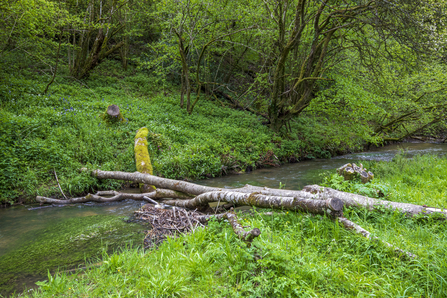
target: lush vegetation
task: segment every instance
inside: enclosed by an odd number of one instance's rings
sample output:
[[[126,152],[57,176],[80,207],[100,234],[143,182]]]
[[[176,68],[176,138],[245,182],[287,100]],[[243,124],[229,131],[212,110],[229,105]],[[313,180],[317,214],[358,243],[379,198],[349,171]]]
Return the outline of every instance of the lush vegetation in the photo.
[[[446,2],[428,0],[420,2],[371,0],[359,1],[280,0],[264,1],[170,1],[87,1],[19,0],[0,3],[0,170],[0,203],[28,200],[37,195],[58,195],[54,172],[60,176],[62,188],[72,196],[96,189],[119,187],[116,182],[98,181],[78,172],[81,167],[134,171],[132,140],[137,129],[146,125],[151,132],[150,152],[153,157],[155,174],[171,178],[196,179],[306,158],[325,157],[373,143],[380,144],[388,140],[399,140],[418,133],[431,134],[445,130],[446,69],[444,57]],[[119,104],[127,122],[120,124],[109,124],[100,116],[109,104]]]
[[[55,178],[56,172],[62,189],[70,196],[124,186],[116,181],[97,181],[80,168],[135,171],[133,144],[136,131],[145,125],[150,130],[148,146],[155,175],[180,179],[200,179],[310,158],[324,158],[368,145],[400,140],[416,134],[443,136],[446,126],[446,2],[437,0],[412,1],[400,0],[252,0],[248,1],[182,0],[145,1],[105,0],[7,0],[0,3],[0,204],[30,201],[37,195],[61,196]],[[258,212],[243,215],[244,220],[263,231],[252,247],[247,248],[237,240],[225,223],[213,223],[207,228],[168,241],[153,251],[125,250],[121,254],[105,255],[102,266],[71,276],[63,273],[50,276],[35,295],[102,296],[120,294],[124,296],[335,296],[446,296],[445,223],[429,218],[407,218],[399,213],[346,210],[346,215],[383,239],[421,256],[415,260],[403,260],[379,244],[352,235],[327,218],[280,212],[269,218]],[[445,207],[444,177],[445,159],[422,157],[408,163],[401,158],[389,164],[377,163],[366,164],[377,176],[371,184],[348,183],[333,175],[325,178],[325,184],[341,189],[389,199]],[[125,122],[109,123],[103,115],[109,104],[119,104]]]
[[[194,233],[166,241],[160,247],[146,251],[131,249],[108,255],[104,255],[100,266],[71,275],[60,273],[49,276],[49,280],[41,283],[39,289],[23,297],[45,297],[64,295],[72,297],[104,296],[139,297],[155,296],[160,297],[246,297],[364,297],[368,296],[389,297],[445,297],[447,290],[447,265],[445,257],[447,251],[446,222],[427,217],[409,218],[398,212],[375,212],[347,209],[345,216],[361,225],[382,239],[418,255],[417,259],[409,260],[395,254],[380,243],[368,240],[352,233],[325,217],[278,211],[271,216],[262,215],[265,210],[239,214],[245,224],[262,229],[262,235],[255,240],[250,248],[237,239],[227,223],[212,222],[206,229],[199,229]],[[400,156],[391,162],[375,162],[368,165],[376,173],[375,184],[388,187],[384,194],[387,199],[426,204],[430,206],[447,207],[445,200],[445,173],[440,170],[447,165],[447,159],[433,156],[424,156],[408,160]],[[358,182],[350,182],[351,189],[356,189]],[[326,181],[334,180],[327,175]],[[331,186],[341,185],[333,182]]]
[[[127,72],[117,69],[117,63],[112,61],[102,64],[92,72],[88,88],[72,83],[67,79],[54,86],[51,93],[44,95],[39,92],[45,85],[39,82],[40,76],[32,73],[23,73],[14,77],[17,68],[6,69],[8,74],[4,84],[0,86],[0,93],[4,95],[1,105],[0,164],[3,174],[0,178],[0,202],[11,202],[21,199],[33,199],[35,195],[60,196],[53,170],[57,173],[62,188],[70,196],[98,189],[119,188],[119,183],[112,181],[99,181],[78,170],[83,167],[135,172],[133,140],[138,129],[144,125],[150,130],[149,149],[155,173],[168,178],[195,179],[217,176],[237,171],[245,171],[247,167],[254,168],[300,159],[331,156],[350,149],[358,149],[362,147],[361,139],[355,132],[328,126],[312,118],[305,118],[291,124],[296,133],[282,136],[268,129],[255,115],[232,109],[215,101],[204,100],[199,103],[192,115],[187,115],[177,104],[178,93],[174,85],[164,89],[145,74],[133,74],[133,68]],[[118,104],[125,118],[125,123],[108,124],[101,116],[110,104]]]

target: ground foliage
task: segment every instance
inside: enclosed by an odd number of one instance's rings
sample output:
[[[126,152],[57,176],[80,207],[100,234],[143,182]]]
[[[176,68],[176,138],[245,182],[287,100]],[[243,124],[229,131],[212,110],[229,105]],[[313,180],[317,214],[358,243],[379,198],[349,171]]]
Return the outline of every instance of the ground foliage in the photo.
[[[345,216],[364,227],[382,240],[397,244],[403,249],[419,255],[411,260],[400,257],[379,243],[365,239],[346,230],[326,217],[290,212],[273,211],[273,215],[265,215],[261,209],[248,213],[242,213],[238,216],[249,226],[259,228],[262,232],[249,248],[236,237],[227,223],[211,221],[207,228],[198,228],[194,233],[168,239],[158,247],[147,251],[137,250],[127,250],[104,256],[103,263],[100,267],[72,275],[62,273],[51,276],[35,293],[23,296],[42,297],[63,294],[71,297],[119,295],[125,297],[157,296],[162,297],[220,297],[224,296],[239,297],[361,297],[373,295],[383,297],[444,297],[447,292],[447,265],[445,257],[447,250],[446,223],[435,218],[420,217],[410,218],[399,212],[388,211],[376,212],[349,209],[345,211]],[[395,187],[386,194],[386,198],[438,206],[440,199],[445,200],[445,195],[437,190],[422,192],[438,172],[437,165],[443,165],[447,159],[431,156],[423,156],[408,160],[398,157],[391,162],[372,162],[367,166],[376,173],[376,183]],[[404,182],[405,175],[420,180],[421,184]],[[402,176],[396,175],[400,171]]]
[[[144,126],[149,129],[148,146],[155,174],[169,178],[194,179],[219,176],[225,174],[284,162],[317,157],[329,157],[350,148],[361,148],[361,140],[356,133],[329,127],[314,118],[303,118],[293,124],[295,132],[283,137],[271,131],[255,115],[232,109],[215,101],[200,101],[192,115],[187,115],[177,104],[178,94],[174,85],[163,91],[163,86],[153,82],[150,76],[130,70],[125,73],[117,67],[117,62],[110,61],[102,64],[91,74],[88,86],[72,82],[68,79],[55,83],[51,92],[46,95],[41,94],[42,83],[38,74],[20,70],[13,65],[3,70],[4,82],[0,87],[1,101],[0,120],[0,168],[3,174],[0,178],[1,203],[33,198],[35,195],[60,196],[53,170],[56,170],[62,188],[69,196],[97,189],[118,188],[120,184],[114,181],[99,181],[78,170],[83,167],[135,172],[134,150],[134,138],[137,130]],[[102,120],[101,116],[109,104],[118,104],[127,122],[120,124],[108,124]]]

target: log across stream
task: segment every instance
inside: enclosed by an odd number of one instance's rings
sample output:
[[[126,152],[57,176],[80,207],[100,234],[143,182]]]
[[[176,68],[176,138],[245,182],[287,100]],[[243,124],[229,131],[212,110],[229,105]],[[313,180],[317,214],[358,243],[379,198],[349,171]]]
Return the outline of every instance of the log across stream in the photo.
[[[111,215],[119,217],[128,217],[145,202],[140,201],[124,200],[119,202],[103,203],[89,203],[70,205],[60,208],[48,208],[29,210],[27,209],[39,206],[30,206],[0,209],[0,258],[6,257],[15,251],[22,249],[26,242],[32,241],[44,231],[54,225],[74,218],[87,219],[91,216],[98,216]],[[319,174],[326,170],[337,168],[346,163],[361,159],[378,160],[390,160],[399,150],[398,146],[392,145],[374,151],[342,156],[331,159],[306,161],[294,164],[287,164],[277,168],[267,168],[244,174],[227,176],[200,181],[196,182],[201,185],[222,188],[239,188],[247,184],[272,188],[279,188],[279,181],[286,185],[286,189],[301,189],[305,186],[319,183]],[[407,148],[407,154],[421,154],[428,153],[443,154],[447,153],[447,144],[401,144]],[[43,275],[35,274],[30,278],[28,273],[19,276],[16,285],[12,288],[20,292],[24,282],[29,287],[34,285],[34,281],[46,277],[46,267]],[[57,267],[47,268],[54,271]]]
[[[194,210],[200,210],[216,216],[218,220],[228,220],[236,234],[250,245],[254,238],[260,235],[260,231],[245,231],[238,221],[236,214],[232,211],[217,214],[218,210],[210,210],[209,204],[213,202],[224,202],[233,206],[247,206],[304,212],[315,214],[322,214],[333,220],[340,222],[342,226],[370,239],[381,241],[388,247],[402,255],[412,258],[417,256],[370,235],[371,233],[343,216],[343,210],[344,206],[380,212],[384,209],[401,212],[408,216],[424,215],[434,213],[447,220],[447,211],[443,209],[398,202],[387,201],[339,191],[317,185],[306,186],[301,190],[272,189],[265,187],[259,187],[247,185],[241,188],[227,189],[199,185],[189,182],[164,178],[144,173],[134,172],[135,173],[105,171],[97,170],[87,170],[94,177],[101,179],[111,179],[138,182],[136,183],[152,185],[157,189],[149,193],[128,195],[124,193],[114,192],[101,192],[67,200],[56,199],[39,196],[35,199],[42,204],[68,204],[90,202],[103,202],[118,201],[128,198],[147,201],[158,209],[172,208],[174,212],[172,221],[177,220],[175,216],[175,208]],[[200,215],[191,219],[204,222],[207,214],[205,213],[200,221]],[[187,214],[186,214],[187,221],[192,221]]]

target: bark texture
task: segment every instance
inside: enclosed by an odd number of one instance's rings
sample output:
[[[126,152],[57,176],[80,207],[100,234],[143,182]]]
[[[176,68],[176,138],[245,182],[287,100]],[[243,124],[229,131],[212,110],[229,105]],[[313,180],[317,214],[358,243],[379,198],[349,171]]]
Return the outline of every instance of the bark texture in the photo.
[[[352,230],[356,233],[361,235],[366,238],[373,240],[379,241],[389,248],[391,249],[400,255],[404,255],[408,257],[409,258],[416,258],[417,256],[409,252],[403,250],[391,244],[376,237],[371,235],[371,233],[360,226],[349,220],[343,217],[339,217],[338,220],[347,229]]]
[[[280,209],[309,212],[315,214],[327,214],[334,218],[342,215],[343,207],[343,202],[338,199],[330,198],[326,200],[320,200],[304,199],[296,197],[290,197],[268,196],[256,193],[243,193],[228,191],[215,191],[202,194],[195,197],[194,199],[181,201],[177,200],[168,200],[163,202],[167,204],[192,209],[203,206],[207,206],[211,202],[224,202],[231,203],[235,205],[245,205],[266,208]]]
[[[332,188],[323,187],[316,185],[308,185],[310,186],[305,186],[303,190],[313,194],[317,194],[316,198],[321,199],[327,198],[329,197],[333,198],[337,198],[344,202],[345,206],[359,207],[368,209],[369,210],[373,210],[380,207],[383,207],[402,212],[412,216],[419,214],[424,214],[437,213],[447,217],[447,211],[443,209],[438,208],[428,207],[406,203],[395,202],[383,200],[376,199],[360,195],[348,193],[332,189]]]
[[[203,186],[192,183],[136,173],[114,172],[94,170],[91,175],[101,179],[109,179],[128,180],[143,183],[151,184],[161,188],[170,189],[194,195],[199,195],[208,192],[223,191],[227,191],[243,193],[256,193],[269,196],[276,196],[291,197],[314,200],[325,200],[329,198],[335,198],[339,199],[347,206],[365,208],[369,210],[373,210],[377,208],[388,208],[402,212],[412,216],[419,214],[424,214],[437,213],[447,218],[447,211],[441,208],[427,207],[419,205],[381,200],[355,194],[347,193],[316,185],[311,185],[304,187],[302,191],[298,191],[279,189],[273,189],[262,187],[258,187],[247,185],[241,188],[235,189],[226,189]]]
[[[153,169],[147,147],[148,145],[147,141],[147,137],[149,132],[147,128],[143,127],[138,130],[135,139],[135,143],[134,147],[136,166],[138,172],[145,174],[153,175]],[[143,193],[150,192],[156,188],[150,184],[144,183],[140,183],[140,191]]]

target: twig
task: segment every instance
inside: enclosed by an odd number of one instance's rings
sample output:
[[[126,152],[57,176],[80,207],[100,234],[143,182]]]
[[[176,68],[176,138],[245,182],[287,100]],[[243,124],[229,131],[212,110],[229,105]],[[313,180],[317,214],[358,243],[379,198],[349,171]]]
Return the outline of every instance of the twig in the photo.
[[[352,230],[358,234],[359,234],[366,238],[373,240],[382,242],[384,245],[393,250],[397,253],[400,254],[405,255],[411,259],[415,258],[418,256],[414,254],[401,249],[385,241],[381,240],[377,237],[376,236],[372,236],[371,233],[355,223],[343,217],[338,217],[338,221],[342,223],[343,224],[345,228]]]
[[[143,199],[151,203],[156,205],[160,205],[159,202],[156,201],[146,196],[143,196]]]
[[[185,212],[186,216],[187,219],[191,227],[193,233],[195,231],[191,221],[188,214],[186,210],[182,210]]]
[[[55,169],[53,169],[56,180],[58,184],[58,186],[63,196],[67,201],[68,199],[63,192],[59,182],[58,179]]]

